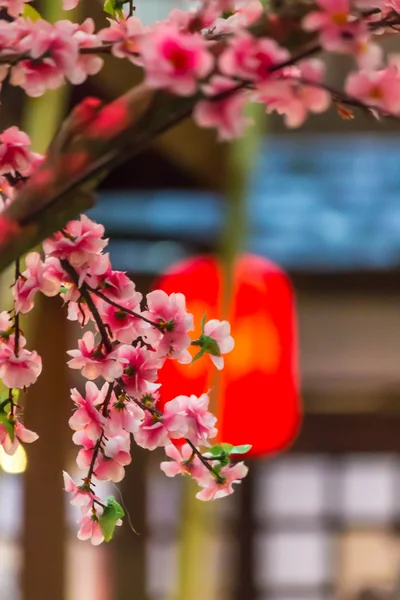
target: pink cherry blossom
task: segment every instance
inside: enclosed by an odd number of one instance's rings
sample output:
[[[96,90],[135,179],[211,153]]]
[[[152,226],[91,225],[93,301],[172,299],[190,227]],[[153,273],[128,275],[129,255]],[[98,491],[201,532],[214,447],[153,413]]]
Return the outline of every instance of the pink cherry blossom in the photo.
[[[171,439],[178,439],[186,436],[188,426],[185,417],[185,412],[176,400],[172,400],[165,404],[164,411],[161,416],[147,412],[143,422],[139,427],[138,431],[134,435],[134,439],[138,445],[149,450],[154,450],[155,448],[168,445]]]
[[[180,409],[184,412],[186,418],[187,430],[186,436],[190,441],[196,445],[209,445],[208,440],[213,438],[217,435],[218,431],[214,426],[217,420],[215,416],[208,411],[209,397],[207,394],[203,394],[199,397],[193,395],[189,396],[178,396],[175,400],[178,404]]]
[[[64,488],[68,493],[72,493],[73,495],[71,502],[72,505],[82,507],[88,507],[93,505],[94,500],[101,500],[91,492],[89,487],[84,485],[77,486],[73,480],[67,472],[63,471],[64,484]]]
[[[69,367],[75,369],[81,369],[83,376],[90,380],[94,380],[101,376],[107,381],[111,381],[121,376],[123,371],[123,366],[124,361],[118,356],[118,349],[108,353],[100,345],[95,345],[95,338],[93,332],[87,331],[79,341],[77,350],[71,350],[67,352],[72,358],[68,363]]]
[[[24,8],[24,4],[29,2],[32,0],[0,0],[0,8],[5,8],[10,16],[14,17],[18,17],[23,12]]]
[[[245,29],[250,25],[259,19],[263,11],[263,6],[259,0],[251,0],[240,5],[235,7],[233,2],[226,2],[227,8],[230,4],[230,8],[224,9],[220,12],[232,11],[232,15],[227,18],[220,18],[216,19],[213,29],[214,33],[219,34],[225,34],[238,32]]]
[[[71,399],[78,408],[69,420],[69,426],[75,431],[83,430],[89,439],[95,440],[100,436],[105,424],[106,420],[99,410],[101,405],[105,399],[105,385],[100,391],[94,382],[88,381],[85,387],[85,398],[75,388],[71,390]]]
[[[102,280],[101,289],[102,293],[111,299],[118,301],[124,301],[129,300],[137,294],[134,282],[122,271],[113,271],[111,269],[105,273]]]
[[[208,479],[209,471],[196,455],[195,456],[189,444],[184,444],[179,450],[174,444],[170,444],[165,447],[165,452],[168,457],[172,459],[171,461],[165,461],[161,462],[160,467],[168,477],[173,477],[179,474],[192,476],[197,482],[206,481],[208,484]]]
[[[124,369],[122,379],[127,393],[136,398],[147,392],[152,393],[160,387],[160,384],[156,383],[158,376],[158,371],[162,366],[164,361],[154,352],[146,349],[139,344],[135,347],[123,344],[118,349],[118,358],[123,361]]]
[[[19,50],[29,54],[29,59],[21,61],[11,68],[11,83],[22,87],[28,95],[35,97],[41,95],[48,89],[54,89],[63,84],[65,77],[70,74],[78,60],[78,44],[73,34],[77,27],[69,21],[65,20],[52,24],[40,19],[25,28],[24,35],[19,42]]]
[[[237,91],[220,100],[204,99],[196,104],[193,114],[194,119],[199,126],[207,128],[214,127],[218,130],[218,137],[220,141],[228,140],[240,137],[247,125],[251,124],[251,120],[245,117],[243,113],[247,100],[247,94],[242,91]],[[204,85],[202,89],[206,96],[212,97],[234,89],[238,86],[230,79],[216,74],[210,81],[208,85]]]
[[[7,311],[4,311],[0,312],[0,334],[1,342],[4,342],[4,340],[8,340],[10,335],[12,332],[13,324],[10,315]]]
[[[400,113],[400,78],[398,68],[394,65],[390,65],[386,68],[378,71],[360,71],[349,75],[346,84],[346,91],[348,94],[372,107],[376,107],[395,115]]]
[[[29,97],[41,97],[47,90],[58,89],[64,82],[64,74],[56,64],[49,58],[45,58],[40,61],[28,60],[24,60],[12,67],[11,71],[10,82],[13,86],[17,86],[22,88]]]
[[[341,31],[343,31],[351,20],[350,11],[350,5],[349,0],[317,0],[317,4],[321,10],[309,12],[303,19],[302,26],[306,31],[316,31],[320,30],[326,36],[339,38]]]
[[[222,468],[219,473],[223,481],[219,482],[210,472],[209,474],[208,481],[203,480],[199,481],[199,484],[203,489],[196,494],[196,498],[205,501],[221,498],[233,493],[233,484],[238,483],[247,475],[248,469],[242,461],[232,466],[229,465]]]
[[[297,66],[284,69],[278,79],[272,80],[259,87],[258,100],[264,102],[268,113],[276,111],[285,117],[285,124],[289,127],[298,127],[303,123],[307,116],[308,111],[319,113],[327,110],[330,103],[330,94],[318,86],[322,82],[324,71],[324,64],[316,59],[299,62]]]
[[[116,20],[110,20],[110,26],[106,29],[99,31],[99,38],[106,42],[112,42],[112,54],[118,58],[127,58],[135,64],[140,63],[139,55],[140,43],[141,38],[148,30],[137,17],[132,16],[127,18],[119,18]]]
[[[23,176],[28,176],[31,172],[32,160],[33,156],[29,148],[31,143],[27,134],[19,130],[17,126],[12,126],[4,131],[0,136],[0,174],[10,174],[14,176],[18,173]]]
[[[131,463],[130,446],[130,437],[128,432],[122,431],[119,435],[108,438],[104,446],[104,454],[100,454],[99,457],[98,462],[95,467],[95,475],[98,480],[110,480],[116,483],[120,482],[124,478],[125,472],[124,467]]]
[[[13,289],[13,293],[16,312],[27,313],[34,307],[34,295],[39,291],[45,295],[51,297],[57,295],[60,289],[60,279],[54,275],[54,263],[47,264],[41,260],[39,253],[32,252],[26,255],[25,262],[27,268],[18,279]]]
[[[226,48],[222,53],[219,59],[219,67],[222,73],[226,75],[238,77],[259,83],[264,81],[271,77],[273,73],[273,67],[285,62],[289,58],[289,54],[287,50],[279,46],[274,40],[266,38],[256,39],[247,33],[241,33],[231,38]]]
[[[62,4],[63,10],[71,10],[78,6],[79,0],[63,0],[63,6]]]
[[[30,351],[20,347],[17,357],[13,348],[6,344],[0,344],[0,378],[6,387],[11,388],[16,388],[21,389],[35,383],[42,370],[42,362],[41,358],[36,351]]]
[[[133,434],[137,432],[145,416],[143,409],[133,402],[123,400],[114,402],[109,412],[109,415],[106,424],[106,435],[116,435],[123,430]]]
[[[229,353],[234,347],[234,340],[230,333],[231,328],[229,321],[220,321],[216,319],[212,319],[205,324],[204,329],[204,334],[212,338],[217,342],[220,353],[223,354]],[[225,364],[222,356],[215,356],[210,353],[210,358],[217,368],[217,369],[221,370]]]
[[[78,521],[80,528],[77,535],[78,539],[83,540],[90,540],[92,545],[96,546],[100,544],[104,541],[104,537],[101,530],[98,520],[97,513],[96,509],[93,508]]]
[[[34,432],[24,427],[22,423],[18,421],[14,421],[14,440],[12,440],[8,432],[5,428],[4,425],[0,424],[0,443],[7,455],[14,455],[17,450],[19,446],[20,442],[27,443],[31,443],[37,440],[39,436]]]
[[[166,89],[178,95],[189,96],[195,93],[198,85],[198,81],[205,78],[210,72],[213,66],[213,58],[207,47],[207,43],[200,34],[190,34],[182,32],[169,24],[163,24],[154,29],[150,34],[143,36],[140,45],[141,58],[146,74],[146,82],[150,87]]]
[[[109,241],[103,238],[104,232],[104,227],[91,220],[85,215],[81,215],[80,220],[69,221],[64,229],[64,233],[60,232],[56,233],[52,238],[49,238],[43,242],[43,248],[46,254],[52,256],[62,259],[67,259],[73,267],[81,267],[91,263],[93,257],[102,251]]]
[[[130,344],[145,332],[149,327],[139,316],[136,317],[123,310],[125,308],[140,315],[140,303],[143,296],[138,292],[134,292],[130,300],[119,301],[119,305],[123,308],[117,308],[104,301],[100,301],[97,306],[99,312],[103,321],[109,325],[114,337],[124,344]]]
[[[24,44],[29,45],[29,52],[30,56],[33,60],[37,60],[45,55],[53,60],[54,65],[59,68],[62,72],[67,73],[76,61],[78,57],[78,46],[73,34],[76,28],[74,24],[67,20],[61,20],[52,24],[42,19],[38,19],[30,29],[30,33],[24,40]]]
[[[108,270],[110,266],[109,252],[104,254],[89,254],[86,262],[80,266],[77,266],[75,269],[79,276],[78,288],[80,287],[85,280],[92,288],[97,288],[102,279],[103,276]]]
[[[100,71],[105,61],[101,57],[94,54],[86,54],[80,53],[76,60],[69,67],[65,73],[71,83],[75,85],[81,84],[86,80],[88,75],[95,75]],[[98,47],[102,44],[99,36],[95,34],[95,25],[93,19],[87,18],[82,24],[77,27],[73,35],[74,40],[78,43],[78,50]]]
[[[147,294],[147,301],[148,311],[144,311],[143,315],[153,322],[159,324],[163,329],[162,333],[158,334],[159,341],[157,352],[160,356],[177,359],[180,363],[191,363],[192,357],[187,349],[191,342],[188,332],[194,329],[193,315],[186,312],[186,301],[184,295],[180,293],[173,293],[169,296],[163,290],[156,290]],[[148,342],[152,343],[151,338]]]
[[[131,463],[130,446],[130,437],[128,432],[121,431],[119,435],[108,437],[103,446],[103,452],[98,453],[94,466],[94,474],[97,479],[102,480],[110,480],[114,482],[118,482],[122,480],[125,474],[124,467]],[[94,444],[82,431],[75,433],[72,440],[76,443],[84,446],[79,452],[77,458],[77,463],[80,469],[87,469],[91,465],[94,448]]]

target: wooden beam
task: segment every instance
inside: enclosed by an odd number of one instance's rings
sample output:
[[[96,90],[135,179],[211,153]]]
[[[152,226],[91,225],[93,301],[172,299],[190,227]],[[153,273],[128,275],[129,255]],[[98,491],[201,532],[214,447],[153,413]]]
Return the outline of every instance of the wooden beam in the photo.
[[[22,596],[23,600],[62,600],[65,596],[65,539],[66,535],[65,510],[65,493],[63,489],[62,471],[65,467],[65,451],[70,433],[68,429],[68,419],[70,412],[66,358],[66,342],[67,322],[61,306],[54,298],[41,297],[36,308],[36,336],[32,335],[29,347],[35,348],[43,358],[43,373],[27,395],[24,420],[27,427],[37,432],[40,436],[36,442],[25,446],[28,457],[28,468],[24,475],[24,507]]]
[[[298,437],[291,449],[292,452],[309,453],[320,453],[341,454],[355,452],[400,452],[400,416],[387,414],[343,415],[330,414],[318,415],[305,415],[302,428]]]

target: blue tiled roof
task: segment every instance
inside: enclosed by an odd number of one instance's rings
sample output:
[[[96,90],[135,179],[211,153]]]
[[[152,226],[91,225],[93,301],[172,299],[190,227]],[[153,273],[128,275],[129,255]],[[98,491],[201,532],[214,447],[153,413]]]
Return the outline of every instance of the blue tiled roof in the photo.
[[[248,249],[276,261],[287,269],[319,270],[388,269],[400,265],[400,139],[388,136],[323,136],[309,137],[289,136],[269,139],[261,150],[249,189],[248,206],[249,234],[247,242]],[[109,234],[123,237],[124,241],[111,242],[111,251],[118,252],[119,262],[129,262],[133,269],[156,271],[165,267],[170,261],[183,256],[189,251],[190,243],[214,243],[222,229],[224,214],[221,200],[210,194],[193,191],[166,191],[146,193],[104,193],[98,205],[91,211],[93,218],[105,223]],[[136,241],[148,235],[153,241]],[[126,251],[131,257],[123,260]]]

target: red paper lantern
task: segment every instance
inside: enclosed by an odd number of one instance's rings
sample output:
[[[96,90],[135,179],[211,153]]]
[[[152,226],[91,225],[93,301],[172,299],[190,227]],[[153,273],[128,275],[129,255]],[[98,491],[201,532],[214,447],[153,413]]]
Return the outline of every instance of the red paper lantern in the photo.
[[[233,298],[227,317],[231,324],[235,347],[232,352],[224,356],[226,368],[219,374],[207,355],[190,365],[182,365],[172,360],[168,361],[160,373],[162,396],[163,403],[179,395],[198,395],[212,388],[217,390],[218,403],[217,411],[220,440],[237,445],[247,443],[253,445],[250,455],[256,456],[281,450],[293,440],[298,430],[301,418],[297,365],[297,340],[293,292],[287,276],[279,267],[264,258],[253,255],[244,255],[238,258],[234,271]],[[155,289],[162,289],[168,293],[181,292],[186,295],[188,311],[194,314],[196,327],[195,336],[200,336],[200,322],[203,314],[207,312],[207,320],[221,317],[222,289],[222,267],[214,257],[194,257],[176,264],[156,282]],[[193,356],[199,349],[193,348]]]

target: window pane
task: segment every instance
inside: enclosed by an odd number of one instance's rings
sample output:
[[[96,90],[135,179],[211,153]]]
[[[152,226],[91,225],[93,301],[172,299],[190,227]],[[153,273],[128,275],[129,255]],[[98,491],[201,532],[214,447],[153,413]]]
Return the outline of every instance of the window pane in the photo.
[[[361,522],[386,522],[395,516],[395,480],[396,472],[395,461],[390,457],[376,457],[367,455],[362,457],[355,456],[347,460],[345,466],[342,477],[343,495],[343,515],[346,520]]]
[[[258,538],[256,545],[256,578],[261,588],[296,585],[317,586],[326,583],[330,576],[330,540],[324,531],[312,533],[272,533]]]
[[[323,499],[327,492],[327,486],[329,475],[329,462],[322,458],[300,457],[280,459],[262,466],[257,472],[256,497],[256,514],[261,518],[285,518],[290,517],[315,518],[321,515],[326,507]]]
[[[14,475],[2,473],[0,475],[0,529],[2,537],[8,537],[17,538],[21,532],[22,520],[21,516],[22,512],[22,496],[23,492],[22,483],[22,477],[19,475]]]

